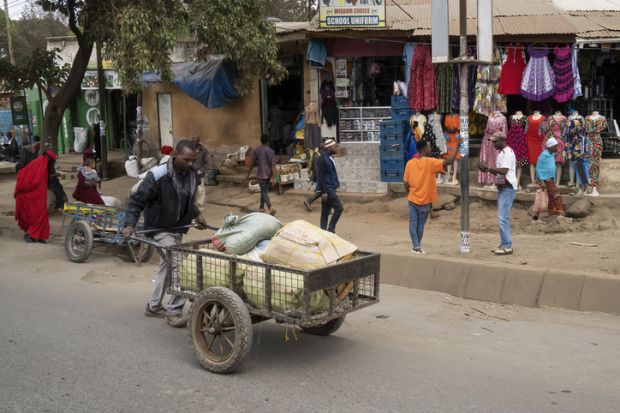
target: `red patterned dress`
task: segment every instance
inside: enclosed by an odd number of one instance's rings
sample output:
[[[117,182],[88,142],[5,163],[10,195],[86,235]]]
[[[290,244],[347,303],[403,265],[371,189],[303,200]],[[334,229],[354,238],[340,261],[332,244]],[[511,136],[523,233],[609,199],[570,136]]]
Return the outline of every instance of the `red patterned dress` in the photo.
[[[525,135],[525,130],[527,122],[527,118],[524,116],[518,117],[513,115],[510,119],[510,126],[507,137],[507,145],[514,151],[516,159],[516,166],[524,166],[528,164],[528,150]]]
[[[409,106],[417,111],[428,111],[437,107],[437,96],[435,70],[432,61],[430,48],[428,45],[420,44],[416,46],[412,60],[408,94]]]

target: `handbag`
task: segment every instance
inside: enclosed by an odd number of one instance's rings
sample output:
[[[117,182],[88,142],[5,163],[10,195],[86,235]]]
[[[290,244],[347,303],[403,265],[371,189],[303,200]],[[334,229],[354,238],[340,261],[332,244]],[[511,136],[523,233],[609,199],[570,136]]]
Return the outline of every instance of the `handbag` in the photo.
[[[534,213],[539,213],[547,211],[548,207],[548,197],[547,192],[539,188],[536,192],[534,202],[532,209],[533,209]]]

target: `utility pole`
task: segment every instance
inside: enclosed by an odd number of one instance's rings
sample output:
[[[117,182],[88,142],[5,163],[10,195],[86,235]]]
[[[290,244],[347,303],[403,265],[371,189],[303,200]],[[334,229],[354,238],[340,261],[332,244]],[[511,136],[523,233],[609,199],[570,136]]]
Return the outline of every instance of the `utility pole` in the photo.
[[[461,238],[460,253],[470,253],[469,198],[469,108],[468,91],[467,36],[467,0],[460,0],[459,16],[460,24],[460,47],[459,60],[463,62],[460,65],[460,106],[459,110],[460,120],[460,134],[463,141],[459,148],[461,154],[461,158],[459,163],[460,171],[460,190],[461,212]]]
[[[102,174],[102,178],[106,179],[108,178],[107,145],[107,135],[105,131],[106,124],[104,115],[106,106],[105,97],[105,81],[106,83],[105,74],[103,68],[101,49],[101,45],[98,41],[96,45],[97,72],[98,78],[99,108],[100,112],[100,133],[101,161],[102,165],[101,170]]]
[[[4,0],[4,4],[6,24],[7,35],[9,52],[9,58],[12,65],[15,65],[15,60],[13,46],[13,42],[11,28],[10,19],[9,15],[8,0]]]

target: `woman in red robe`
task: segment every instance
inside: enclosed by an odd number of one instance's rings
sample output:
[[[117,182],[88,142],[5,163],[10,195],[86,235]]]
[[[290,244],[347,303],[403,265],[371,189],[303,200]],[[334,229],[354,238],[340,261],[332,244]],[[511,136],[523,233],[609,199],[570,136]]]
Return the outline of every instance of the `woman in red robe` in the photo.
[[[28,242],[39,242],[44,243],[49,239],[50,231],[47,206],[47,196],[48,184],[50,175],[55,175],[55,169],[54,167],[57,157],[50,149],[47,152],[32,161],[25,167],[18,172],[14,194],[15,202],[15,218],[20,228],[26,233],[24,239]]]

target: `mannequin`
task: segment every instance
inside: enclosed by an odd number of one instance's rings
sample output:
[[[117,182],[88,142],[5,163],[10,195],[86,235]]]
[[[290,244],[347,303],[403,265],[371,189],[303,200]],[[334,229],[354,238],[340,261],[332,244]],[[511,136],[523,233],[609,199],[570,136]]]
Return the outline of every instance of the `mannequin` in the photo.
[[[498,152],[495,148],[490,138],[496,133],[499,132],[507,133],[508,129],[507,120],[505,116],[499,111],[494,111],[488,119],[485,134],[482,140],[480,152],[480,162],[495,168]],[[484,185],[484,187],[488,189],[497,190],[497,186],[495,185],[496,177],[493,173],[481,171],[478,171],[478,183]]]
[[[445,116],[444,121],[445,134],[444,134],[447,145],[447,154],[443,156],[445,158],[454,151],[458,151],[458,140],[460,137],[460,115],[452,113]],[[457,178],[457,174],[460,156],[460,154],[457,154],[457,160],[451,165],[446,168],[446,174],[447,184],[456,186],[460,183]]]
[[[540,124],[539,131],[540,135],[543,136],[542,144],[541,148],[545,148],[547,141],[551,138],[557,139],[558,144],[558,150],[555,157],[557,173],[556,174],[556,185],[560,186],[562,173],[562,167],[565,161],[565,136],[568,125],[568,120],[561,112],[557,112],[545,119],[545,121]]]
[[[600,161],[603,149],[601,134],[607,127],[606,117],[600,115],[598,111],[593,111],[591,115],[586,118],[585,123],[585,131],[590,144],[590,149],[589,168],[592,191],[586,195],[596,197],[600,195],[598,189],[600,173]]]
[[[576,177],[579,187],[577,196],[581,196],[587,193],[590,180],[589,174],[588,155],[589,150],[585,135],[585,119],[576,111],[571,111],[565,136],[565,153],[566,159],[570,166],[570,178],[569,187],[572,181],[574,186]]]
[[[576,186],[576,173],[575,168],[572,162],[569,165],[569,178],[568,187],[572,187]],[[578,119],[580,116],[578,111],[577,110],[573,110],[569,117],[569,122]],[[581,193],[581,188],[580,191]]]
[[[563,169],[563,163],[556,163],[556,182],[559,187],[559,184],[560,186]],[[566,118],[560,111],[556,111],[554,115],[553,114],[554,119],[559,119],[563,118],[566,119]],[[566,131],[562,131],[560,139],[564,140],[564,132]]]
[[[520,190],[522,189],[520,184],[521,180],[523,166],[528,165],[527,146],[525,136],[525,130],[527,126],[527,120],[521,111],[517,111],[512,117],[511,115],[509,122],[510,126],[507,137],[507,145],[512,149],[515,154],[516,162],[516,169],[517,189]]]
[[[538,156],[539,156],[542,149],[542,138],[539,132],[539,126],[545,119],[543,115],[538,111],[534,111],[532,115],[528,119],[528,123],[526,127],[526,137],[528,148],[528,155],[530,166],[530,174],[531,182],[534,186],[536,182],[536,177],[535,168]]]

